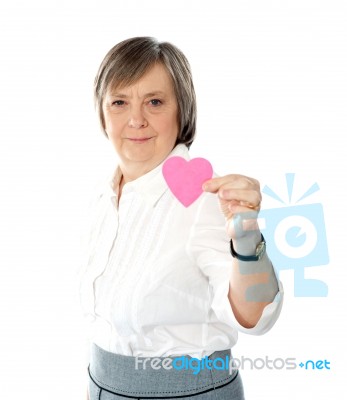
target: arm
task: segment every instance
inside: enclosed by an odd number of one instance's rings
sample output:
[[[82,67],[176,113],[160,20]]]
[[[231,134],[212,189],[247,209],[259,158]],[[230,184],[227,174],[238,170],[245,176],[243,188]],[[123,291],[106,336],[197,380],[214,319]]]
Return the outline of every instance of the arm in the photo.
[[[226,218],[226,228],[228,236],[233,242],[234,248],[237,253],[246,256],[255,254],[256,247],[261,240],[261,236],[257,222],[257,216],[260,209],[261,195],[258,181],[241,175],[228,175],[223,177],[215,178],[205,182],[203,189],[208,192],[216,193],[218,197],[220,208]],[[271,262],[266,253],[259,261],[241,261],[232,257],[230,261],[232,265],[229,286],[228,298],[234,315],[238,323],[243,327],[248,329],[254,327],[260,319],[265,307],[273,301],[279,290],[275,273]]]
[[[265,253],[261,259],[257,261],[241,261],[235,258],[232,259],[232,265],[228,298],[236,319],[244,328],[253,328],[259,320],[263,312],[264,308],[272,302],[279,290],[275,273],[271,262],[266,253]],[[254,255],[256,250],[257,245],[261,240],[261,236],[258,229],[247,236],[247,237],[233,241],[236,252],[243,255]]]

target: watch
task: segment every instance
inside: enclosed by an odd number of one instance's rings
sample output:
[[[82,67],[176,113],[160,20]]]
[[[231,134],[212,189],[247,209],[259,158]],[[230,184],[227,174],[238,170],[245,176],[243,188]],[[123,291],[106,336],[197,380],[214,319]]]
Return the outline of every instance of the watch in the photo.
[[[233,246],[233,243],[231,238],[230,240],[230,249],[232,256],[241,261],[256,261],[260,260],[263,256],[266,250],[266,242],[262,234],[261,235],[261,240],[259,244],[257,245],[255,255],[248,256],[244,256],[237,253],[236,252]]]

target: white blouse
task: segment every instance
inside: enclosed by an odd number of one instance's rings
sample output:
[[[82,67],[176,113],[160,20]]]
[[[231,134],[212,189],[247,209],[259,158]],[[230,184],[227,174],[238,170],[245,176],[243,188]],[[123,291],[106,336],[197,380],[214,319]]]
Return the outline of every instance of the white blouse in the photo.
[[[173,196],[162,176],[162,164],[136,180],[124,185],[118,207],[117,190],[121,174],[118,167],[97,193],[89,214],[90,222],[86,240],[82,250],[83,256],[79,277],[79,299],[90,329],[89,340],[108,351],[124,355],[147,357],[161,357],[187,354],[200,359],[218,350],[232,348],[237,341],[238,331],[256,335],[263,334],[271,328],[279,316],[283,300],[283,291],[281,282],[277,280],[279,290],[272,303],[266,306],[260,319],[255,327],[248,329],[240,325],[235,318],[228,297],[232,263],[228,238],[225,227],[225,219],[219,208],[217,195],[205,192],[187,209]],[[169,156],[177,155],[189,160],[188,148],[181,144],[174,148]]]

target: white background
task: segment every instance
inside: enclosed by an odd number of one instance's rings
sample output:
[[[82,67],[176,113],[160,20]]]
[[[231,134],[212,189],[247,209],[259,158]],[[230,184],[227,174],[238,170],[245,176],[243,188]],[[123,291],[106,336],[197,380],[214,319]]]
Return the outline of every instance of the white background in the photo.
[[[117,42],[132,36],[147,35],[172,42],[182,49],[191,62],[198,101],[198,136],[192,147],[191,155],[209,158],[217,174],[239,173],[255,177],[285,198],[284,173],[296,172],[295,196],[299,197],[312,183],[317,182],[322,189],[305,202],[323,203],[330,256],[330,265],[308,268],[305,275],[325,281],[329,287],[328,298],[298,298],[293,295],[293,270],[284,271],[280,276],[285,288],[285,302],[279,321],[269,333],[258,337],[241,334],[233,356],[306,359],[330,360],[331,370],[252,370],[248,367],[241,371],[247,399],[343,399],[345,390],[346,270],[346,181],[344,172],[346,155],[347,65],[347,2],[334,0],[248,1],[102,1],[61,1],[7,1],[0,4],[0,185],[0,265],[1,269],[0,292],[0,398],[5,399],[77,399],[85,397],[86,377],[83,341],[84,328],[79,306],[76,301],[74,274],[79,262],[79,238],[88,197],[95,186],[116,165],[116,156],[107,139],[100,133],[92,102],[92,89],[95,73],[106,52]],[[264,197],[264,206],[277,206]]]

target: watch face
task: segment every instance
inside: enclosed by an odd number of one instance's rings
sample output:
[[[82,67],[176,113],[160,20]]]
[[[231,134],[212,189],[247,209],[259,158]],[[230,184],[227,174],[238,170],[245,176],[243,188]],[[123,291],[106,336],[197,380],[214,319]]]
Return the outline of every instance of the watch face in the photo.
[[[263,254],[265,250],[265,242],[263,241],[259,243],[256,249],[256,257],[257,255],[260,259]]]

